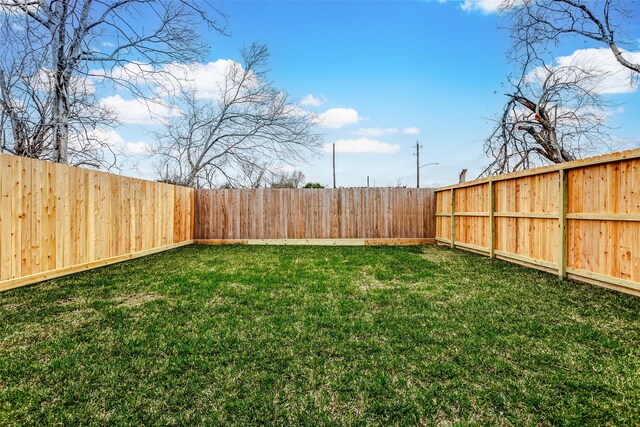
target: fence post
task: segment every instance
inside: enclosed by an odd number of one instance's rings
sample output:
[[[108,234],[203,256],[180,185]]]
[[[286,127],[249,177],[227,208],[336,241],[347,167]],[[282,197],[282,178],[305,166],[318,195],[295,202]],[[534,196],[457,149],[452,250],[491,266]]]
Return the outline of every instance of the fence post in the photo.
[[[455,189],[451,187],[451,242],[450,244],[452,249],[456,248],[455,247],[455,238],[456,234],[455,227],[456,229],[455,214]]]
[[[495,220],[494,216],[495,210],[495,190],[494,181],[490,179],[489,184],[489,206],[490,238],[490,258],[495,258]]]
[[[559,214],[558,218],[559,222],[558,249],[558,276],[561,278],[566,278],[567,256],[567,222],[566,217],[568,205],[568,182],[566,170],[564,168],[559,170]]]

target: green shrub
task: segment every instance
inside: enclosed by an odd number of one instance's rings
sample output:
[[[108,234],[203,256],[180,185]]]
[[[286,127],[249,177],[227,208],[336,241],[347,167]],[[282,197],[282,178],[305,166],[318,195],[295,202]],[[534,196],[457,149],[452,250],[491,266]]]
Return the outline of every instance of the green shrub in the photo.
[[[308,184],[307,182],[303,188],[325,188],[324,186],[319,183],[315,182],[309,182]]]

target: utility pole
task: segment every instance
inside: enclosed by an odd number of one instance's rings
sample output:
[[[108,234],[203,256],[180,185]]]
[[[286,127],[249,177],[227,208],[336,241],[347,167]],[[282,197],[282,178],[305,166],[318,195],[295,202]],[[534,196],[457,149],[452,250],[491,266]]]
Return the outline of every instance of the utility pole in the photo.
[[[370,180],[369,176],[367,176],[367,188],[369,188]]]
[[[420,146],[418,141],[416,141],[416,187],[420,189]]]
[[[335,190],[336,186],[336,180],[335,161],[335,143],[332,144],[333,152],[333,187]]]

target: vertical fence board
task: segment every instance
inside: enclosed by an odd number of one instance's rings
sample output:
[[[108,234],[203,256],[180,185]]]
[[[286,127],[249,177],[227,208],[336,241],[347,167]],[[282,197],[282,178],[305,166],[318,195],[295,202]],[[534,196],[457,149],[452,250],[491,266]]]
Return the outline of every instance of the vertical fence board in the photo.
[[[0,216],[0,231],[2,238],[0,241],[0,280],[6,280],[12,277],[11,266],[11,259],[12,255],[11,244],[11,220],[12,218],[10,214],[11,210],[11,166],[10,162],[11,158],[8,156],[0,156],[0,210],[2,213]]]

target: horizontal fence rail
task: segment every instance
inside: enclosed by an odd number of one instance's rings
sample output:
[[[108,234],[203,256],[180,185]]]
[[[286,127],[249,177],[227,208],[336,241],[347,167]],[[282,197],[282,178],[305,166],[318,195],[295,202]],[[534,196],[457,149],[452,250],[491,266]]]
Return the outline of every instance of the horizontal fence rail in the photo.
[[[555,273],[562,277],[568,277],[635,294],[640,296],[640,149],[488,178],[436,189],[436,239],[438,243],[473,251]]]
[[[54,163],[4,154],[0,154],[0,291],[75,272],[156,252],[193,242],[193,189],[126,177]]]
[[[257,240],[270,240],[359,239],[379,239],[379,243],[384,243],[384,239],[395,240],[400,243],[403,238],[415,243],[435,238],[435,191],[430,189],[387,188],[347,188],[343,189],[264,189],[242,190],[195,190],[195,237],[196,241]]]

